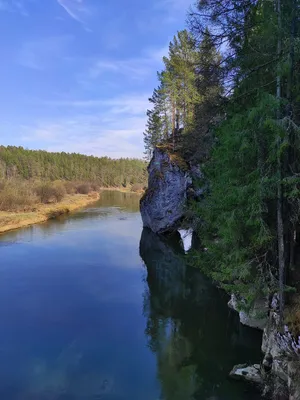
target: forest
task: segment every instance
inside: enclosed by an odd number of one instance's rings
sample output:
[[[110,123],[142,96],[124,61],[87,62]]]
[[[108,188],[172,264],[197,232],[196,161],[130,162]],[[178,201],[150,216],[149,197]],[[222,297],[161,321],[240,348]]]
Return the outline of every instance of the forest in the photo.
[[[21,147],[7,146],[8,147],[0,146],[0,179],[22,178],[27,180],[32,179],[50,180],[51,181],[58,180],[94,182],[103,187],[124,187],[135,184],[145,184],[146,180],[145,162],[138,159],[111,159],[107,157],[96,157],[73,153],[54,153],[38,150],[28,150]]]
[[[206,251],[192,261],[230,293],[234,293],[243,300],[243,306],[249,309],[257,297],[279,294],[280,323],[282,328],[286,323],[297,336],[300,332],[299,260],[300,168],[300,0],[199,0],[188,12],[187,29],[177,32],[169,46],[169,51],[164,58],[164,69],[158,73],[158,85],[153,91],[144,138],[146,158],[150,159],[155,146],[162,146],[178,154],[190,163],[199,164],[209,187],[203,201],[189,205],[194,221],[200,221],[195,227]]]
[[[147,183],[146,174],[146,162],[138,159],[111,159],[107,157],[100,158],[78,154],[54,153],[38,150],[27,150],[22,147],[6,146],[0,146],[0,211],[30,211],[39,203],[46,204],[60,202],[66,195],[79,194],[86,194],[99,191],[100,188],[125,188],[135,191],[141,191]]]

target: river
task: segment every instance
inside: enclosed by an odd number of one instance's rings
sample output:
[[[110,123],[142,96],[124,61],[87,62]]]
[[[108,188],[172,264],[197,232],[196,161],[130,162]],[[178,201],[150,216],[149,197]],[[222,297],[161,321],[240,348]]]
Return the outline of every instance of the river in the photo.
[[[0,236],[1,263],[0,270],[0,398],[4,400],[242,400],[256,400],[261,398],[253,388],[226,378],[233,364],[260,361],[261,333],[240,325],[236,314],[227,308],[227,295],[217,289],[197,270],[187,267],[183,249],[176,237],[171,240],[161,239],[147,230],[143,230],[139,210],[139,199],[138,195],[105,191],[98,202],[74,214],[39,225],[29,227]]]

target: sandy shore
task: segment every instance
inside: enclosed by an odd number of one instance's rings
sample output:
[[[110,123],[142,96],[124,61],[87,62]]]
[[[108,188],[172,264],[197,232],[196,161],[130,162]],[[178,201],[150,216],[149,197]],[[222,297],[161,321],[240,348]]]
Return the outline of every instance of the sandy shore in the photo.
[[[101,195],[95,192],[87,195],[80,194],[68,195],[60,202],[55,204],[46,204],[48,205],[41,204],[37,205],[34,211],[28,212],[4,212],[0,211],[0,233],[2,233],[24,227],[30,225],[40,223],[57,217],[61,215],[66,214],[86,206],[98,200]]]

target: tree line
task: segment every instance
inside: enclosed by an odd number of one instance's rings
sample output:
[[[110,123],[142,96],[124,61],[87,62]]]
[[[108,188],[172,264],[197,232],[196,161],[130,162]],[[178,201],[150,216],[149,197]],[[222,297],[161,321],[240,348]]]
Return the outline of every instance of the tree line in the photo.
[[[169,53],[164,59],[164,70],[157,75],[159,83],[151,99],[152,107],[148,111],[148,122],[144,136],[146,157],[150,158],[156,145],[165,145],[171,151],[177,152],[187,159],[200,165],[209,184],[209,190],[203,202],[190,206],[202,222],[197,228],[204,245],[210,250],[201,255],[198,265],[205,269],[229,291],[240,294],[248,305],[259,295],[279,292],[281,322],[284,323],[284,306],[290,299],[287,292],[299,290],[295,281],[300,209],[300,0],[295,0],[198,0],[188,14],[188,29],[177,33],[169,47]]]
[[[144,161],[137,159],[122,158],[120,159],[111,159],[107,157],[101,157],[101,158],[74,153],[71,154],[63,152],[59,153],[53,153],[40,150],[27,150],[22,147],[8,146],[0,146],[0,180],[18,178],[28,180],[44,180],[53,181],[57,180],[93,182],[103,187],[124,187],[136,184],[146,185],[146,165]]]

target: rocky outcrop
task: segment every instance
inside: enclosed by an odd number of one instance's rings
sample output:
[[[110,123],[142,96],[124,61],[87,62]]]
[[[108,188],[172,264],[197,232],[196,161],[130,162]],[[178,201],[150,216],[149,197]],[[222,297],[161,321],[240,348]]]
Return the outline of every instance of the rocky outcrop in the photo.
[[[144,227],[149,228],[154,232],[159,234],[164,233],[178,229],[184,216],[188,197],[199,198],[203,193],[203,189],[196,189],[193,184],[193,181],[201,177],[200,169],[196,166],[190,166],[177,154],[172,154],[166,149],[157,147],[154,151],[152,159],[148,167],[148,188],[141,200],[140,205],[141,214]]]
[[[264,394],[269,395],[272,399],[281,400],[300,400],[300,338],[294,338],[285,325],[284,332],[281,332],[279,323],[278,296],[274,295],[273,299],[269,307],[267,320],[263,328],[262,351],[264,354],[264,358],[260,366],[256,365],[252,366],[242,365],[235,366],[231,372],[230,377],[246,380],[264,384]],[[249,323],[249,316],[240,315],[241,322],[256,328],[262,328],[251,314]],[[230,307],[238,311],[239,307],[236,297],[233,295],[229,303]],[[262,306],[261,301],[257,301],[257,310]]]
[[[286,325],[282,333],[279,327],[279,305],[278,296],[274,295],[270,310],[268,323],[263,332],[262,350],[265,355],[262,365],[269,369],[269,376],[266,382],[265,392],[272,393],[274,398],[294,400],[300,400],[300,337],[295,339]]]
[[[247,366],[246,364],[239,364],[241,365],[236,365],[230,373],[229,377],[234,379],[241,380],[258,384],[262,384],[263,383],[263,379],[260,370],[260,366],[259,364],[255,364],[251,366]]]
[[[267,300],[263,298],[261,299],[257,299],[251,309],[247,313],[243,308],[243,300],[238,301],[236,295],[232,294],[228,306],[239,313],[240,322],[244,325],[253,328],[262,330],[266,327],[268,319],[268,312],[269,308]]]

